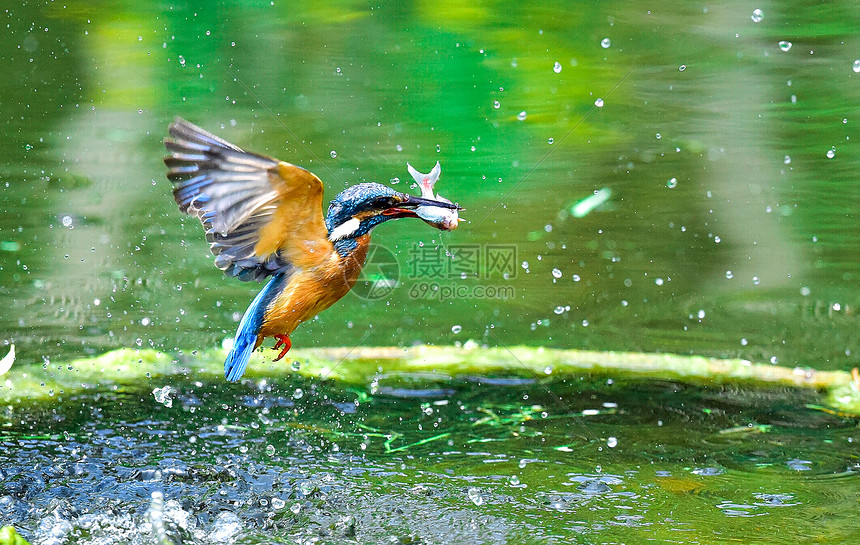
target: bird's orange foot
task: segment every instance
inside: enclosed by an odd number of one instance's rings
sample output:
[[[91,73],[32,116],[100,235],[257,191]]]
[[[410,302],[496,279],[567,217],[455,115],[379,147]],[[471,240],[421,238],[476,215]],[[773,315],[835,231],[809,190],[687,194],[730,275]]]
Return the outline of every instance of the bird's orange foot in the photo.
[[[278,361],[284,357],[291,348],[291,338],[287,335],[277,335],[274,337],[278,339],[278,341],[274,347],[274,349],[278,349],[279,347],[283,346],[283,348],[278,356],[273,361]]]

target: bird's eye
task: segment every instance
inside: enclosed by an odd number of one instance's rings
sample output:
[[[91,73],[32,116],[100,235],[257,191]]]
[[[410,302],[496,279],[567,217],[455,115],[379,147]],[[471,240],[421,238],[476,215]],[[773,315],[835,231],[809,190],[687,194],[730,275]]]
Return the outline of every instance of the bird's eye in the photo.
[[[385,209],[390,208],[396,205],[396,200],[392,197],[379,197],[374,200],[374,207],[379,208]]]

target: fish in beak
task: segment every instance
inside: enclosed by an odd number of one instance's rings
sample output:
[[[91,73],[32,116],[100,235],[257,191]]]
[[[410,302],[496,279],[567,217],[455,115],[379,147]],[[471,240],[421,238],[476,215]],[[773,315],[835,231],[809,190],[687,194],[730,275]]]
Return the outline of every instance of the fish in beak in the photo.
[[[420,188],[422,193],[421,200],[426,202],[417,207],[415,211],[416,216],[420,218],[430,225],[439,229],[449,231],[457,228],[460,220],[458,213],[462,208],[437,194],[434,198],[433,189],[440,175],[442,169],[438,161],[429,174],[420,173],[407,162],[407,169]]]

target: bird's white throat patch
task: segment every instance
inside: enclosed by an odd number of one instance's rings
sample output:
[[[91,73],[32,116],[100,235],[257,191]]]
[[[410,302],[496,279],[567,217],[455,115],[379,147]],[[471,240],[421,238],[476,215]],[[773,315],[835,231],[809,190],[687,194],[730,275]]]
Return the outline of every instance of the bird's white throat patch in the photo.
[[[332,242],[334,242],[350,236],[356,232],[359,227],[361,222],[358,218],[352,217],[332,230],[328,238]]]

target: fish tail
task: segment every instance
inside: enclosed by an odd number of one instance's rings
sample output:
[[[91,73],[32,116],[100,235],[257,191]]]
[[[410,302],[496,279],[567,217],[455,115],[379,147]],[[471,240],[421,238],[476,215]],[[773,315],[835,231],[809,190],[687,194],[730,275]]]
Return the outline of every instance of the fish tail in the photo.
[[[268,306],[284,286],[285,273],[279,273],[273,277],[258,294],[245,312],[241,320],[235,336],[233,346],[225,361],[225,376],[228,381],[235,382],[243,375],[251,355],[260,343],[259,334],[263,321],[264,316]]]
[[[429,174],[424,174],[418,171],[407,162],[407,170],[419,186],[422,192],[422,197],[429,198],[433,198],[433,188],[439,177],[441,172],[441,167],[438,161]]]

